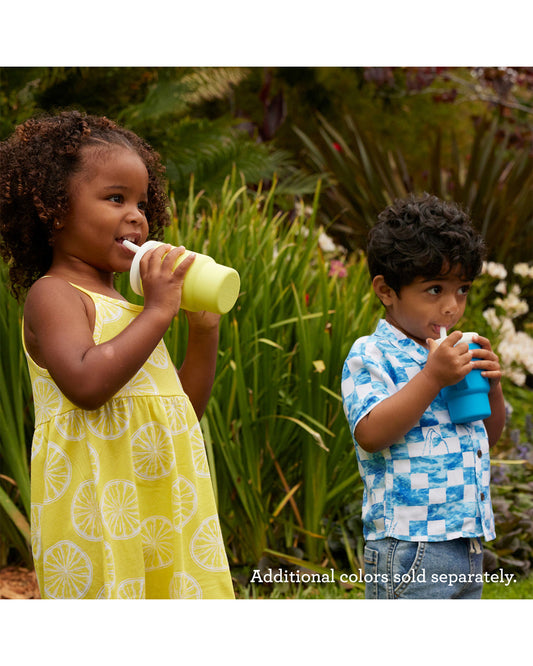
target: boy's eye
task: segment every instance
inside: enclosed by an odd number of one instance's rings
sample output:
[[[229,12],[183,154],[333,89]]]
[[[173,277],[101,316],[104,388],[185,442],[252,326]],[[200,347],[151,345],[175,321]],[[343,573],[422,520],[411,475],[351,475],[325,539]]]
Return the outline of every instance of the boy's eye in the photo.
[[[122,195],[120,194],[113,194],[108,197],[108,199],[111,201],[115,203],[122,203],[124,199]]]
[[[146,201],[142,201],[138,203],[138,207],[141,211],[145,212],[147,208],[147,203]]]
[[[458,292],[462,295],[465,295],[470,291],[471,285],[469,284],[465,285],[463,285],[459,288]]]
[[[442,291],[442,287],[439,285],[435,285],[428,288],[428,293],[432,295],[437,295]]]

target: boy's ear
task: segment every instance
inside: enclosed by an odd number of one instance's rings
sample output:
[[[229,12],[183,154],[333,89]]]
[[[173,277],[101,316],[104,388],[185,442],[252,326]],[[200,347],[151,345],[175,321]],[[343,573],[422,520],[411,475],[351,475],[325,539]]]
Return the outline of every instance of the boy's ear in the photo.
[[[386,307],[392,304],[392,295],[394,292],[392,288],[388,286],[385,280],[383,275],[378,275],[373,278],[372,284],[375,294],[385,307]]]

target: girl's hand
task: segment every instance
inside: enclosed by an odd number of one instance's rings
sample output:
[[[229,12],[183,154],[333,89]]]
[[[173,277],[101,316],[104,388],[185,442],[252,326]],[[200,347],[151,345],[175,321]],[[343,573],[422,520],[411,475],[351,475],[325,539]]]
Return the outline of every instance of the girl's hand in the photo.
[[[170,320],[178,314],[180,308],[183,285],[186,273],[196,257],[192,254],[181,261],[177,268],[173,268],[178,258],[186,251],[182,246],[174,248],[167,244],[158,247],[146,253],[142,258],[140,264],[140,273],[143,286],[144,298],[144,310],[158,309]]]
[[[457,344],[463,334],[459,331],[453,331],[446,339],[439,343],[433,339],[427,339],[429,350],[428,360],[422,372],[442,388],[456,383],[463,379],[474,367],[472,360],[473,354],[466,343]]]
[[[475,368],[482,371],[482,375],[488,379],[491,386],[491,390],[501,382],[502,372],[498,357],[492,349],[490,341],[482,336],[476,335],[473,341],[482,347],[478,350],[473,350],[473,364]]]
[[[188,320],[189,330],[197,334],[208,333],[219,331],[218,330],[221,315],[212,313],[206,311],[192,312],[184,310]]]

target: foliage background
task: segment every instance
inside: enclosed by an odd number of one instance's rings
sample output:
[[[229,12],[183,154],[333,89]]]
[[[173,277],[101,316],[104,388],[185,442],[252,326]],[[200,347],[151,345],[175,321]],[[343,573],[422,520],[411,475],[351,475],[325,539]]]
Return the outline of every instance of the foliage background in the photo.
[[[159,150],[167,168],[175,215],[168,239],[208,253],[240,270],[244,288],[237,308],[223,322],[217,380],[203,424],[231,563],[245,578],[250,567],[282,559],[287,565],[358,570],[362,540],[359,514],[361,494],[350,437],[340,409],[339,378],[343,360],[354,338],[369,331],[379,313],[366,280],[363,240],[377,213],[393,198],[415,188],[454,198],[470,208],[489,245],[489,258],[507,271],[507,281],[485,275],[472,295],[467,325],[497,336],[483,313],[502,296],[502,285],[528,308],[511,316],[499,305],[500,322],[511,320],[513,330],[531,338],[531,281],[513,274],[514,265],[532,262],[532,141],[531,122],[533,70],[528,68],[340,67],[193,68],[41,67],[37,68],[0,68],[0,140],[8,136],[16,124],[36,113],[74,107],[109,116],[141,134]],[[22,558],[31,563],[27,545],[29,512],[28,456],[32,422],[31,399],[19,337],[20,310],[7,293],[2,266],[1,319],[0,564]],[[495,454],[494,495],[501,536],[491,547],[487,567],[502,566],[526,574],[533,560],[533,499],[531,413],[531,350],[526,345],[512,362],[525,373],[522,385],[506,379],[510,422]],[[182,326],[168,332],[167,341],[176,360],[184,342]],[[128,294],[127,281],[122,277],[121,288]]]

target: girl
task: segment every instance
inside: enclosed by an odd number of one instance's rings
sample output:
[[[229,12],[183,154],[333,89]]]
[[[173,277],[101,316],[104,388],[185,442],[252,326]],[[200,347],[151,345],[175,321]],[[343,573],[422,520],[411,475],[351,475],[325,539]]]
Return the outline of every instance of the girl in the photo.
[[[177,373],[161,338],[179,311],[183,279],[195,256],[185,259],[174,272],[172,266],[184,249],[162,246],[143,256],[140,267],[144,291],[144,307],[129,304],[113,286],[114,273],[128,271],[134,254],[123,245],[124,238],[140,245],[150,236],[160,238],[169,218],[159,156],[139,137],[108,120],[73,111],[26,121],[0,147],[0,225],[2,258],[8,263],[12,290],[19,299],[27,293],[24,310],[23,340],[31,377],[35,408],[35,431],[32,446],[32,547],[41,596],[47,598],[232,598],[233,588],[223,544],[199,422],[211,391],[215,371],[219,317],[208,313],[188,313],[189,340],[183,365]]]

